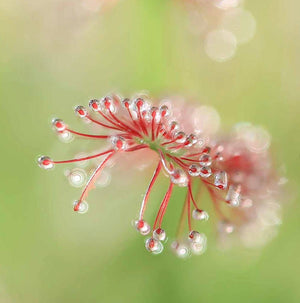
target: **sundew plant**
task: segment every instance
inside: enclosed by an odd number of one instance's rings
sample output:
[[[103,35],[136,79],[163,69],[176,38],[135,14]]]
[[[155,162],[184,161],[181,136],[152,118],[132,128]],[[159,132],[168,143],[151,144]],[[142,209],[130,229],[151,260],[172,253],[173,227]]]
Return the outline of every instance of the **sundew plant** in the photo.
[[[271,156],[269,152],[270,136],[265,130],[247,123],[236,124],[232,132],[211,135],[208,128],[199,126],[198,121],[206,121],[209,111],[198,111],[189,104],[179,105],[171,98],[153,102],[150,98],[144,97],[124,98],[116,94],[111,94],[99,100],[95,99],[89,101],[89,110],[83,106],[75,106],[75,113],[86,122],[93,126],[93,134],[78,132],[61,119],[54,118],[52,122],[53,129],[62,139],[67,140],[74,136],[90,140],[99,140],[99,147],[103,145],[103,141],[108,143],[106,150],[86,156],[65,160],[55,160],[48,156],[39,156],[38,163],[41,168],[48,170],[59,164],[76,163],[93,159],[99,159],[98,164],[90,175],[79,198],[73,202],[73,210],[80,214],[86,213],[89,207],[87,200],[88,195],[110,160],[125,153],[143,153],[145,162],[155,159],[156,167],[142,200],[139,215],[134,222],[135,229],[143,236],[148,236],[145,243],[146,250],[154,254],[162,253],[167,236],[167,228],[163,220],[168,206],[172,201],[172,194],[175,186],[183,187],[187,195],[182,204],[182,213],[177,234],[168,236],[174,239],[170,245],[177,256],[186,257],[192,254],[203,254],[207,245],[207,237],[199,230],[195,230],[193,220],[207,222],[210,214],[202,207],[199,189],[207,191],[219,222],[217,229],[221,235],[235,233],[246,246],[260,245],[273,237],[275,228],[280,223],[277,200],[280,194],[280,187],[283,182],[274,169]],[[160,174],[164,174],[169,180],[169,185],[163,197],[155,218],[147,218],[146,208],[151,206],[148,200]],[[72,184],[76,185],[82,181],[87,173],[81,169],[68,174]],[[187,222],[187,231],[185,231],[185,222]],[[188,111],[188,106],[193,108]]]

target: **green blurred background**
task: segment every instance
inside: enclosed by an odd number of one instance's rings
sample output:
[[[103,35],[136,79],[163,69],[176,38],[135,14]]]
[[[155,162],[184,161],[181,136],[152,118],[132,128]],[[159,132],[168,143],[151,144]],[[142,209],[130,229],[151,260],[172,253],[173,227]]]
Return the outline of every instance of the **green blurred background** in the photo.
[[[188,14],[175,0],[124,0],[105,12],[81,16],[72,6],[78,1],[29,1],[3,0],[0,5],[1,76],[0,121],[1,128],[0,227],[0,303],[69,302],[244,302],[300,302],[299,206],[297,196],[300,163],[299,115],[300,80],[300,2],[291,0],[249,0],[246,6],[256,18],[257,32],[252,42],[238,48],[235,58],[225,63],[216,63],[205,55],[200,40],[189,32],[186,25]],[[81,128],[73,113],[73,105],[86,104],[91,97],[99,97],[113,90],[128,95],[143,89],[149,90],[154,97],[174,93],[197,98],[201,103],[214,106],[221,115],[223,127],[227,129],[236,121],[250,121],[267,128],[272,136],[277,163],[285,162],[290,193],[283,203],[283,222],[277,238],[260,250],[247,250],[241,247],[226,251],[217,249],[214,232],[214,219],[208,224],[209,245],[206,254],[183,261],[176,258],[167,250],[159,256],[151,256],[144,250],[143,240],[129,224],[137,212],[142,196],[152,173],[134,170],[121,178],[113,177],[110,187],[94,190],[90,196],[90,211],[84,216],[75,215],[70,204],[80,193],[79,189],[70,188],[60,167],[50,172],[40,171],[35,162],[37,154],[47,154],[62,158],[72,155],[78,150],[87,148],[80,142],[67,145],[58,141],[49,126],[50,117],[57,115]],[[172,235],[175,230],[184,193],[178,189],[166,218],[166,225]],[[166,185],[163,180],[153,194],[152,203],[158,205]],[[155,206],[149,208],[149,218],[154,215]]]

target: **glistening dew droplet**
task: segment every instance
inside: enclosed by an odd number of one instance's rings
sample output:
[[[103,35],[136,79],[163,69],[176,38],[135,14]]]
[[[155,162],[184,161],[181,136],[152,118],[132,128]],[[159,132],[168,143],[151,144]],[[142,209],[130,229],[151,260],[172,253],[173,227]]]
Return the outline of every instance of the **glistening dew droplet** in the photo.
[[[48,169],[50,169],[54,167],[54,163],[52,159],[50,157],[46,156],[42,156],[38,158],[38,163],[40,167],[47,170]]]
[[[192,215],[195,220],[202,221],[207,221],[209,218],[209,216],[207,212],[203,210],[195,209],[194,209],[192,213]]]
[[[186,134],[184,132],[180,131],[181,132],[177,132],[174,137],[175,137],[177,143],[184,143],[186,140]]]
[[[86,108],[80,105],[78,105],[77,107],[76,105],[75,112],[80,118],[82,118],[86,117],[88,113],[86,109],[84,109]]]
[[[123,137],[119,136],[115,136],[111,138],[111,141],[115,149],[115,150],[122,151],[120,150],[125,150],[127,146],[126,141]]]
[[[171,175],[171,182],[181,187],[186,187],[188,183],[188,179],[186,174],[181,169],[177,169],[173,171]]]
[[[219,171],[221,172],[217,172],[215,175],[214,183],[217,188],[222,189],[226,189],[227,187],[228,182],[227,173],[224,171]]]
[[[196,231],[191,231],[188,236],[188,239],[193,243],[202,243],[206,240],[206,236],[205,235],[200,233]]]
[[[89,106],[92,110],[97,112],[101,110],[101,108],[100,101],[96,99],[93,99],[89,101]]]
[[[160,110],[159,108],[162,117],[166,117],[170,115],[170,111],[168,107],[165,105],[160,106]]]
[[[149,234],[151,229],[150,225],[146,222],[142,220],[138,220],[136,221],[135,222],[135,227],[137,231],[140,231],[138,232],[142,235],[146,235]]]
[[[212,160],[210,156],[211,155],[205,154],[204,154],[200,156],[199,160],[199,164],[202,166],[210,166],[212,164]]]
[[[196,164],[192,164],[189,166],[189,170],[188,171],[190,175],[194,177],[199,176],[201,168],[200,165]]]
[[[241,189],[241,185],[230,185],[227,193],[225,201],[226,200],[230,205],[230,206],[234,207],[238,207],[240,205],[241,201],[241,195],[240,193]]]
[[[199,174],[202,178],[207,178],[211,176],[212,172],[210,167],[206,167],[204,166],[202,167],[201,168]]]
[[[165,241],[166,239],[166,234],[165,230],[161,229],[162,228],[158,228],[154,230],[153,233],[153,238],[160,241]]]
[[[52,121],[52,124],[55,130],[60,132],[65,130],[66,129],[66,125],[63,120],[56,118],[55,117]]]
[[[146,240],[145,245],[146,249],[150,252],[154,254],[158,254],[162,252],[163,251],[163,247],[162,243],[158,240],[153,238],[150,238]]]
[[[79,214],[83,214],[87,212],[88,210],[88,203],[85,201],[81,201],[77,200],[73,202],[73,207],[74,211],[78,212]]]
[[[111,98],[107,96],[108,97],[104,97],[100,102],[101,108],[103,111],[107,111],[112,113],[116,113],[117,109],[116,105],[112,99],[113,98]]]

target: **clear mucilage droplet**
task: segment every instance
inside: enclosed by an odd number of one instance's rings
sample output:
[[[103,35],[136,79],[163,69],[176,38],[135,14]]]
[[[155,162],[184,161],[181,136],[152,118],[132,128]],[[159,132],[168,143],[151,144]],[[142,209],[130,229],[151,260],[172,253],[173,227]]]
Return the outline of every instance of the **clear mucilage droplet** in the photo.
[[[191,164],[189,167],[188,171],[191,176],[196,177],[200,175],[201,168],[199,164]]]
[[[85,201],[81,201],[77,200],[73,202],[73,207],[74,211],[75,211],[80,214],[83,214],[87,212],[88,210],[88,203]]]
[[[163,105],[159,107],[159,109],[162,117],[166,117],[170,115],[170,111],[168,107],[169,106]]]
[[[188,236],[189,241],[191,241],[193,243],[200,243],[200,244],[204,243],[205,240],[206,242],[206,237],[205,235],[200,233],[196,231],[191,231]]]
[[[212,172],[210,167],[203,167],[205,166],[201,167],[199,174],[202,178],[207,178],[211,176]]]
[[[179,126],[177,122],[175,121],[171,121],[169,125],[170,128],[170,132],[175,133],[179,130]]]
[[[228,182],[227,173],[224,171],[220,171],[215,174],[214,184],[217,188],[222,189],[226,189],[227,187]]]
[[[80,105],[78,106],[76,106],[75,111],[75,112],[78,116],[82,118],[86,117],[88,113],[85,107]]]
[[[153,231],[153,238],[160,241],[165,241],[166,239],[166,234],[165,230],[161,229],[162,228],[157,228],[157,229]]]
[[[210,166],[212,164],[212,160],[210,156],[211,155],[205,154],[204,154],[200,156],[199,160],[199,164],[202,166]]]
[[[207,221],[209,218],[209,216],[207,212],[203,210],[195,209],[194,209],[192,213],[192,215],[195,220],[202,221]]]
[[[150,233],[151,228],[149,224],[143,220],[139,220],[135,221],[135,227],[138,232],[142,235],[146,235]]]
[[[65,130],[66,130],[66,125],[63,120],[56,118],[55,117],[52,121],[52,125],[55,130],[59,132],[61,132]]]
[[[46,156],[42,156],[38,158],[38,165],[42,168],[47,170],[52,168],[54,167],[54,163],[52,159],[50,157]]]
[[[123,137],[119,136],[115,136],[111,138],[111,142],[113,145],[115,150],[121,151],[126,149],[127,148],[127,144],[126,140]]]
[[[115,104],[113,99],[110,97],[104,97],[100,102],[101,110],[106,111],[108,111],[112,113],[116,113],[117,109],[116,104]]]
[[[146,240],[145,245],[146,249],[150,252],[154,254],[158,254],[162,252],[163,251],[163,247],[162,243],[158,240],[153,238],[150,238]]]
[[[180,131],[176,133],[174,137],[175,137],[177,143],[185,143],[186,139],[187,138],[185,133],[181,131]]]
[[[186,174],[185,174],[183,170],[179,169],[176,169],[172,172],[171,177],[171,182],[181,187],[186,187],[188,183],[188,179]]]
[[[226,196],[226,202],[228,202],[230,206],[235,207],[236,207],[240,206],[241,200],[241,185],[230,185]]]
[[[100,101],[96,99],[93,99],[89,101],[89,106],[92,110],[97,112],[101,110],[101,106]]]
[[[161,115],[159,109],[156,107],[151,107],[150,112],[150,114],[154,122],[157,123],[160,121]]]
[[[190,134],[187,138],[187,139],[189,142],[188,148],[189,147],[195,145],[198,141],[198,139],[196,135],[194,134]]]

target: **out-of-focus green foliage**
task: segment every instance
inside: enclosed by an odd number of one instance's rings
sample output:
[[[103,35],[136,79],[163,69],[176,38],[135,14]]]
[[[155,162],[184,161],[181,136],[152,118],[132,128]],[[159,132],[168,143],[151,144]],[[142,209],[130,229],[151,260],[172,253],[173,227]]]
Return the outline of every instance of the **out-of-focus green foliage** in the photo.
[[[189,33],[186,24],[187,14],[176,0],[124,0],[104,13],[93,13],[83,16],[72,8],[72,1],[30,1],[4,0],[0,5],[0,77],[1,81],[0,102],[1,149],[0,202],[0,299],[1,303],[106,302],[228,302],[232,303],[273,302],[300,302],[299,218],[300,214],[296,190],[299,183],[300,151],[299,128],[300,69],[299,2],[290,0],[275,0],[271,1],[249,0],[246,6],[257,19],[257,31],[253,41],[239,48],[234,60],[224,63],[213,62],[204,54],[201,40]],[[86,104],[91,97],[99,97],[110,91],[119,91],[127,95],[146,88],[154,97],[174,93],[196,98],[202,103],[213,106],[220,112],[223,128],[228,129],[236,121],[251,121],[267,128],[272,135],[274,154],[278,164],[285,162],[291,193],[289,199],[283,202],[283,223],[277,238],[260,251],[237,248],[223,252],[215,244],[214,221],[208,223],[209,245],[206,254],[184,261],[177,259],[167,250],[160,256],[151,256],[144,250],[142,238],[130,227],[130,222],[135,216],[143,193],[152,172],[131,171],[129,181],[115,176],[109,188],[94,190],[90,196],[90,212],[83,217],[72,213],[71,204],[80,191],[70,188],[63,176],[63,167],[51,172],[40,171],[34,160],[38,154],[48,154],[63,158],[87,147],[81,141],[68,145],[58,142],[49,127],[49,118],[57,115],[82,128],[73,116],[72,107],[77,104]],[[183,192],[177,189],[165,221],[171,234],[175,232],[183,196]],[[166,184],[162,183],[154,192],[151,200],[155,207],[149,207],[149,216],[153,215]]]

